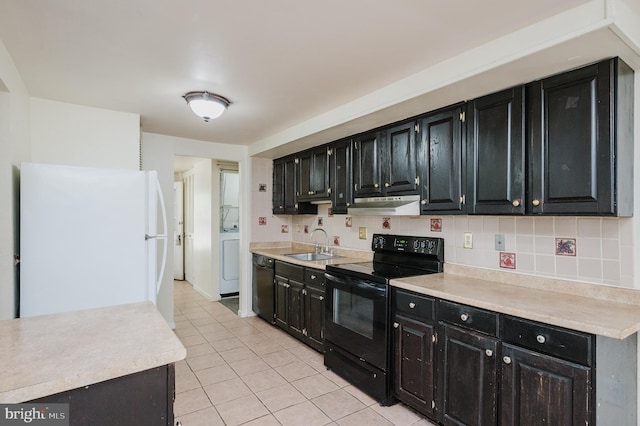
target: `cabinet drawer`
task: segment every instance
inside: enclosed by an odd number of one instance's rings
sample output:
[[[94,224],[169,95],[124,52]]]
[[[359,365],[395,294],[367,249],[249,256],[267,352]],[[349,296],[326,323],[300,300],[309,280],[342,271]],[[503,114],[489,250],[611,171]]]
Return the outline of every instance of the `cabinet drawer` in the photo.
[[[304,267],[279,261],[275,261],[275,274],[295,281],[302,282],[304,278]]]
[[[591,335],[549,325],[512,317],[504,316],[503,321],[503,341],[509,343],[587,366],[592,366],[593,335]]]
[[[435,309],[434,310],[435,300],[427,296],[420,295],[415,293],[394,288],[392,292],[393,307],[396,313],[400,313],[423,320],[433,321]]]
[[[319,288],[324,288],[325,283],[324,276],[324,271],[316,269],[309,268],[305,268],[304,273],[304,282],[305,284]]]
[[[447,322],[478,331],[494,336],[498,336],[498,314],[494,312],[484,310],[466,305],[440,300],[438,306],[438,320]]]

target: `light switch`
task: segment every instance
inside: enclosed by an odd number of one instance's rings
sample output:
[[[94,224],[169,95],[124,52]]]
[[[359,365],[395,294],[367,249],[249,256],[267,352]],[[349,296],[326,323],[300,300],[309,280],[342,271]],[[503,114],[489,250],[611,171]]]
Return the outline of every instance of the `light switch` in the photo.
[[[504,234],[495,234],[495,247],[494,247],[496,251],[504,251],[505,249],[505,238]]]

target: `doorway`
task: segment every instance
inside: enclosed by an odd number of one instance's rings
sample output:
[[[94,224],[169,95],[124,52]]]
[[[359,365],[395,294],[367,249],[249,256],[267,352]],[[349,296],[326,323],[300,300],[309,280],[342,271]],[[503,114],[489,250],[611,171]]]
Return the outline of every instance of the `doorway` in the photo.
[[[240,256],[239,233],[239,178],[238,163],[206,158],[174,156],[174,192],[175,196],[174,217],[174,268],[176,279],[184,279],[197,291],[210,300],[215,301],[225,297],[236,297],[235,304],[238,305],[239,287],[239,262]]]

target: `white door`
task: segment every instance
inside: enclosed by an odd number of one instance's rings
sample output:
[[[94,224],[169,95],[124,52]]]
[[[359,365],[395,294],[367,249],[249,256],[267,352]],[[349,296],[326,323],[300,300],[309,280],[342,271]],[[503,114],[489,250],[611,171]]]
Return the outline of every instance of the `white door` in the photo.
[[[183,191],[183,182],[177,181],[179,182],[174,182],[174,260],[174,280],[185,280],[184,267],[184,240]]]
[[[194,282],[194,258],[193,254],[194,210],[194,179],[193,170],[185,173],[183,180],[184,185],[183,189],[184,209],[183,217],[184,221],[184,275],[186,280],[193,284]]]

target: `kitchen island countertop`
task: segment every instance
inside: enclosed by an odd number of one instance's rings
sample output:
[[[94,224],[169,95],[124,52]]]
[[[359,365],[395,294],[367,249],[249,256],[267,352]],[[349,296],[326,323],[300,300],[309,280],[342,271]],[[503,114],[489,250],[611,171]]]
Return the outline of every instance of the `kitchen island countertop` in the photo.
[[[0,321],[0,364],[3,368],[0,384],[0,403],[19,403],[173,363],[185,358],[186,350],[154,305],[150,302],[137,303],[64,313]]]

